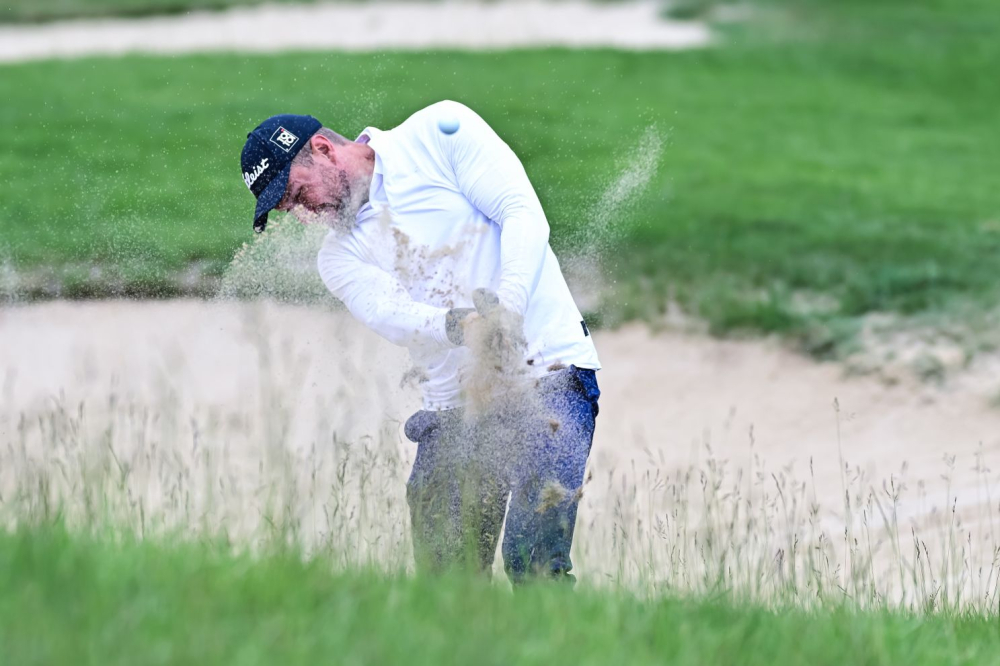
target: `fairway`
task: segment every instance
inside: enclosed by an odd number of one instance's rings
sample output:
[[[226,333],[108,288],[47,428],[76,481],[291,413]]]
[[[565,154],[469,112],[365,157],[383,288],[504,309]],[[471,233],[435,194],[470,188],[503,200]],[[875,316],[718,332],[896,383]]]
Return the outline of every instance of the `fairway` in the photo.
[[[1000,157],[1000,137],[993,114],[1000,92],[989,84],[1000,49],[990,35],[998,19],[986,6],[970,3],[961,10],[907,8],[891,12],[858,6],[793,14],[798,35],[773,35],[767,23],[734,33],[725,49],[684,53],[529,51],[486,54],[432,53],[423,54],[143,57],[4,66],[0,92],[18,103],[4,106],[0,118],[19,131],[0,135],[0,194],[4,203],[2,252],[24,293],[74,295],[207,293],[240,244],[251,237],[247,216],[251,201],[237,177],[236,156],[246,133],[262,115],[290,110],[311,112],[349,136],[370,125],[389,128],[432,100],[455,98],[478,110],[520,155],[547,209],[557,253],[589,252],[587,231],[596,221],[613,231],[603,262],[620,293],[596,314],[608,321],[654,315],[672,298],[720,332],[747,329],[793,335],[815,353],[834,353],[856,318],[871,312],[940,313],[993,303],[997,294],[991,266],[1000,248],[994,222],[1000,199],[990,168]],[[666,143],[650,186],[612,211],[596,210],[650,126]]]

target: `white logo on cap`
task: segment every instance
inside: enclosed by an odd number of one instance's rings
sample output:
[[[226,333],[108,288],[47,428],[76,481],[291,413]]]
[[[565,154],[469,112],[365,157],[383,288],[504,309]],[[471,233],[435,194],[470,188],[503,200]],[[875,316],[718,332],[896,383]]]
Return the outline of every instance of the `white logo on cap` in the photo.
[[[289,152],[293,146],[298,142],[298,137],[282,127],[279,127],[270,138],[271,142],[277,145],[286,152]]]
[[[252,186],[262,173],[268,168],[269,164],[268,158],[263,158],[260,163],[249,172],[244,172],[243,177],[247,187],[252,189]]]

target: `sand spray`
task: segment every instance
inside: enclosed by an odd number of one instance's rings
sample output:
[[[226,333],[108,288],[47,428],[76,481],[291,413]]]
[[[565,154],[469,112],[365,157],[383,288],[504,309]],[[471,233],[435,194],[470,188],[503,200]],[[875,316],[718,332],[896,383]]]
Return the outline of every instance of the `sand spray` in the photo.
[[[614,252],[629,229],[630,218],[651,183],[659,168],[667,137],[656,125],[650,125],[641,132],[637,141],[628,144],[627,150],[616,162],[616,168],[605,184],[596,200],[566,227],[572,230],[569,240],[570,250],[559,259],[562,269],[579,308],[583,311],[597,311],[609,296],[606,275],[613,264],[621,258]]]
[[[492,424],[483,445],[495,450],[497,456],[515,455],[528,422],[534,421],[532,428],[560,428],[562,424],[546,416],[537,388],[541,376],[566,368],[560,362],[545,368],[529,367],[525,357],[527,346],[521,317],[501,307],[484,307],[479,303],[479,318],[465,331],[469,358],[461,377],[466,404],[466,419]],[[224,275],[219,295],[221,299],[273,299],[302,304],[333,302],[316,273],[316,254],[331,226],[345,230],[344,225],[327,225],[316,219],[305,219],[307,225],[290,215],[276,215],[266,231],[247,243],[237,253]],[[645,129],[620,159],[616,169],[592,205],[580,215],[580,223],[573,225],[575,254],[561,262],[565,271],[575,282],[576,291],[597,294],[603,287],[602,271],[627,228],[625,223],[658,170],[665,142],[663,134],[653,124]],[[423,269],[434,258],[393,227],[387,236],[397,268],[405,273]],[[572,492],[578,500],[581,491],[546,487],[544,503],[555,504]],[[416,378],[417,383],[426,375],[422,369],[400,370],[404,380]],[[465,293],[476,285],[452,285],[454,295]],[[381,227],[391,227],[391,210],[380,218]],[[461,244],[450,251],[462,251]]]

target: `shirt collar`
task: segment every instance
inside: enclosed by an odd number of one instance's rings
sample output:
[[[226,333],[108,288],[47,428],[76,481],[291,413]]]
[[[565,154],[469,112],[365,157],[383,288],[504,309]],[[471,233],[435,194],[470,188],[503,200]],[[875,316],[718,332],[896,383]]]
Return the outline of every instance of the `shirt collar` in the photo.
[[[380,142],[380,137],[381,131],[375,128],[368,127],[355,140],[356,143],[370,145],[375,152],[375,159],[369,193],[369,201],[364,204],[358,213],[358,221],[367,215],[368,211],[372,208],[373,203],[382,199],[383,177],[383,167],[377,146]]]
[[[366,144],[371,146],[376,153],[374,173],[382,175],[383,170],[378,147],[381,142],[381,137],[382,131],[373,127],[367,127],[355,140],[356,143]]]

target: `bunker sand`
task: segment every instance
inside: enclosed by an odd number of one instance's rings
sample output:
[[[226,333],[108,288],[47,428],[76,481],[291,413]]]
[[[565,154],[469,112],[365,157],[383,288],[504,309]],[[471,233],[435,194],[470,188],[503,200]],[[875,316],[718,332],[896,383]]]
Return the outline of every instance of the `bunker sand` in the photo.
[[[259,540],[268,510],[280,511],[307,545],[405,567],[407,543],[404,485],[415,447],[402,436],[402,423],[420,404],[413,383],[402,381],[410,366],[407,354],[364,330],[343,312],[277,305],[176,301],[51,303],[1,309],[0,507],[40,510],[29,484],[43,476],[65,502],[81,501],[84,481],[110,469],[128,496],[113,508],[139,528],[222,529],[234,539]],[[905,382],[891,386],[867,377],[846,377],[840,365],[815,363],[768,341],[723,341],[632,326],[593,333],[604,367],[598,375],[603,394],[587,484],[582,490],[576,561],[582,577],[668,580],[679,586],[677,541],[698,533],[704,538],[725,507],[753,525],[767,512],[793,517],[744,534],[743,556],[771,560],[793,531],[802,542],[824,530],[831,541],[844,540],[844,530],[865,530],[886,558],[915,527],[926,539],[963,538],[988,566],[996,523],[995,474],[987,468],[1000,446],[1000,414],[982,394]],[[688,561],[705,546],[686,544]],[[904,538],[892,536],[892,521]]]
[[[443,48],[475,51],[533,47],[610,48],[637,50],[676,50],[707,47],[712,39],[711,29],[702,21],[672,21],[661,16],[661,4],[647,0],[603,4],[578,1],[452,2],[402,2],[282,4],[235,8],[220,12],[193,11],[183,15],[141,18],[62,21],[38,25],[0,27],[0,63],[134,53],[171,54],[210,52],[266,53],[311,50],[369,52],[383,49],[422,50]],[[327,30],[302,31],[303,24]]]

